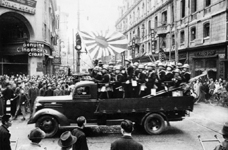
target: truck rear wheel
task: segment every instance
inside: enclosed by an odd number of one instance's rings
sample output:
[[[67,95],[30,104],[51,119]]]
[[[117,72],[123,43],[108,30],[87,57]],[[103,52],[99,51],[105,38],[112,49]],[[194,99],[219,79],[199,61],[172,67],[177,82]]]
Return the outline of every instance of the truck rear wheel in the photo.
[[[147,116],[144,122],[144,130],[149,134],[159,134],[164,131],[165,127],[165,122],[162,116],[158,114],[151,114]]]
[[[36,127],[38,127],[46,133],[46,137],[52,137],[57,133],[58,129],[58,123],[56,119],[55,118],[51,116],[46,115],[41,117],[37,120],[36,125]]]

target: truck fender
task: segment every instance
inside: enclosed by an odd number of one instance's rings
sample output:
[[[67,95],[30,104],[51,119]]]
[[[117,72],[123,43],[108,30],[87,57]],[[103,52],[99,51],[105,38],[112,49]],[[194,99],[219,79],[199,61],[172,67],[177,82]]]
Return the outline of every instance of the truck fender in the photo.
[[[169,121],[166,115],[162,112],[148,112],[148,113],[144,115],[140,122],[140,125],[144,125],[143,124],[147,116],[150,116],[148,115],[155,113],[153,114],[158,114],[162,116],[164,119],[165,120],[167,121],[168,126],[170,126]]]
[[[60,125],[63,126],[70,125],[70,123],[65,115],[61,113],[58,111],[52,109],[46,108],[44,109],[42,109],[38,111],[32,116],[28,122],[28,124],[36,123],[36,122],[41,116],[48,115],[55,117]]]

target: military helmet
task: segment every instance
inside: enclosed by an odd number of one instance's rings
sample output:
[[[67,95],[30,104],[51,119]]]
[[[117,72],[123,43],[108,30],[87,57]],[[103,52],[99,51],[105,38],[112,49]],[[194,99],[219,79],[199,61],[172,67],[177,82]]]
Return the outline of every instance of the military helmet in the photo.
[[[155,63],[154,63],[151,62],[146,65],[149,67],[155,67],[156,66]]]
[[[180,73],[180,69],[176,69],[172,72],[176,73]]]
[[[181,67],[184,68],[190,69],[188,68],[190,68],[189,64],[185,64]]]
[[[133,62],[135,63],[132,65],[137,66],[140,64],[138,62]]]
[[[113,62],[109,62],[109,66],[114,66],[116,64]]]
[[[108,65],[105,64],[105,66],[104,64],[102,69],[108,70]]]
[[[178,62],[180,63],[177,63],[177,66],[180,67],[182,66],[182,63]]]
[[[100,67],[99,66],[95,66],[93,70],[95,71],[99,71],[100,69]]]
[[[159,65],[157,66],[165,67],[165,65],[161,62],[157,64]]]
[[[144,65],[143,64],[139,64],[138,68],[140,69],[144,69]]]
[[[114,68],[117,70],[121,70],[122,68],[122,66],[120,65],[118,65]]]

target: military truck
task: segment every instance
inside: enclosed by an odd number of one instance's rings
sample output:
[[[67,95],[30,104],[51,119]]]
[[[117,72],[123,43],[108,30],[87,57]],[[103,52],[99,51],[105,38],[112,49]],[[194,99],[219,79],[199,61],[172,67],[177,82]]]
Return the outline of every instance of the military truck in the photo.
[[[77,117],[81,116],[85,116],[88,123],[95,123],[98,125],[105,125],[110,124],[118,120],[127,119],[131,120],[138,125],[143,127],[148,134],[159,134],[163,132],[166,126],[166,121],[168,125],[172,121],[179,121],[183,120],[185,116],[189,114],[190,111],[193,111],[194,99],[192,96],[186,96],[175,94],[175,96],[162,96],[164,95],[151,96],[148,98],[120,98],[98,99],[98,84],[92,81],[81,81],[76,83],[73,94],[65,96],[37,97],[34,107],[34,111],[32,112],[32,116],[28,122],[28,124],[33,124],[34,122],[36,126],[41,128],[42,130],[46,132],[47,137],[51,137],[55,135],[60,128],[68,127],[75,123]],[[171,92],[176,93],[181,89],[176,89]]]

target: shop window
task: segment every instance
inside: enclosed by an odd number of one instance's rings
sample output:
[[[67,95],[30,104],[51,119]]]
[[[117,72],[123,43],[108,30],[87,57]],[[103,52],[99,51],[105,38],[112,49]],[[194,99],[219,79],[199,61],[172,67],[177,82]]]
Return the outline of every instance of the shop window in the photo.
[[[185,36],[184,31],[181,31],[180,34],[180,43],[183,44],[185,40]]]
[[[195,40],[196,38],[196,27],[192,27],[191,30],[191,41]]]
[[[167,11],[164,11],[162,14],[162,25],[166,25],[167,23]]]
[[[205,0],[205,7],[207,7],[211,5],[211,0]]]
[[[185,0],[181,0],[181,18],[185,17]]]
[[[197,0],[191,0],[191,13],[193,13],[197,11]]]
[[[210,23],[205,23],[203,27],[204,37],[205,38],[210,36]]]

